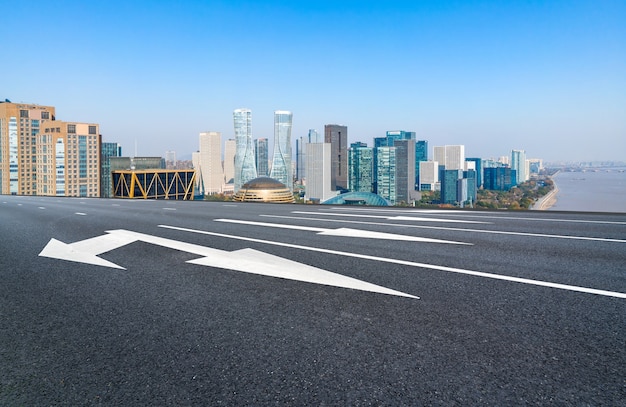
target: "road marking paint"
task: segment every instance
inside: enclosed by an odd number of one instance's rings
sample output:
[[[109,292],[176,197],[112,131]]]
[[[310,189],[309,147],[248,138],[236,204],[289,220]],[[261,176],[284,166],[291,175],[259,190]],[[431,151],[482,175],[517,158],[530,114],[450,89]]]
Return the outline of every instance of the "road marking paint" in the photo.
[[[253,242],[318,252],[377,261],[389,263],[436,270],[500,280],[565,290],[626,299],[626,293],[615,292],[597,289],[529,279],[496,274],[451,267],[435,265],[397,259],[387,258],[320,248],[303,246],[294,244],[270,241],[260,239],[238,236],[206,231],[166,225],[158,225],[158,227],[181,231]]]
[[[398,291],[318,268],[248,248],[231,252],[121,229],[108,231],[107,234],[68,244],[52,238],[40,253],[39,256],[120,269],[124,268],[97,256],[101,254],[134,242],[140,241],[198,255],[203,257],[186,262],[195,264],[267,276],[318,284],[418,299],[418,297]]]
[[[368,218],[372,218],[394,220],[403,220],[427,222],[457,223],[487,224],[492,224],[489,222],[485,222],[464,220],[448,219],[424,217],[418,217],[406,216],[402,215],[396,216],[369,215],[359,214],[334,213],[330,212],[319,212],[297,211],[292,211],[292,213],[299,214],[308,214],[329,216],[348,217]]]
[[[43,210],[47,208],[43,207],[38,207],[38,209],[39,209]]]
[[[176,208],[164,207],[163,210],[170,210],[174,211],[178,210]]]
[[[501,213],[495,212],[489,212],[482,214],[471,214],[466,211],[456,210],[406,210],[401,213],[408,213],[429,214],[433,213],[439,215],[444,214],[448,214],[451,216],[485,219],[498,219],[538,221],[555,222],[578,223],[605,224],[626,225],[626,222],[614,221],[603,221],[589,220],[569,219],[547,218],[504,216],[505,211]],[[360,211],[383,212],[389,212],[398,213],[398,210],[386,209],[367,209],[355,208],[351,209],[337,207],[339,208],[325,209],[323,211],[329,211],[333,210],[340,211]],[[309,212],[313,214],[317,212]]]
[[[626,240],[622,239],[591,237],[564,235],[557,235],[506,231],[502,231],[475,229],[458,228],[438,226],[412,225],[406,224],[398,224],[374,222],[370,222],[343,220],[332,220],[320,218],[296,217],[286,217],[292,219],[304,219],[329,222],[336,222],[362,224],[368,224],[386,226],[402,227],[428,229],[478,233],[510,235],[537,237],[555,238],[575,240],[596,241],[626,243]],[[293,213],[327,215],[326,213],[304,212],[291,212]],[[286,216],[274,215],[260,215],[258,216],[271,217],[284,217]],[[372,217],[370,216],[357,216],[360,217]]]
[[[75,215],[86,216],[86,213],[78,212],[76,212]]]
[[[321,235],[334,236],[391,240],[406,241],[429,243],[442,243],[449,244],[472,245],[471,243],[460,242],[419,237],[379,232],[345,228],[331,229],[293,225],[282,224],[261,222],[248,221],[233,219],[214,219],[214,221],[221,222],[259,226],[296,230],[311,231]]]

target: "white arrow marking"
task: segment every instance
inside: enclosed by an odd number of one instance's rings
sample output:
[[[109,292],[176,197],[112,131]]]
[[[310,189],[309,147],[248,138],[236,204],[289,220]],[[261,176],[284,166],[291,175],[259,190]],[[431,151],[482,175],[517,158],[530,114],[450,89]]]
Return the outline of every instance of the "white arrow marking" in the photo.
[[[103,235],[70,244],[66,244],[52,238],[39,255],[39,256],[120,269],[124,268],[96,256],[136,241],[141,241],[202,256],[198,259],[187,261],[189,263],[299,281],[411,298],[420,299],[418,297],[342,275],[251,249],[246,249],[230,252],[126,230],[112,230]]]
[[[316,232],[320,235],[337,236],[363,238],[392,240],[449,244],[472,245],[471,243],[460,242],[443,240],[403,235],[379,232],[356,229],[346,228],[331,229],[315,227],[281,224],[261,222],[247,221],[231,219],[214,219],[214,221],[221,222],[270,227],[296,230],[311,231]]]

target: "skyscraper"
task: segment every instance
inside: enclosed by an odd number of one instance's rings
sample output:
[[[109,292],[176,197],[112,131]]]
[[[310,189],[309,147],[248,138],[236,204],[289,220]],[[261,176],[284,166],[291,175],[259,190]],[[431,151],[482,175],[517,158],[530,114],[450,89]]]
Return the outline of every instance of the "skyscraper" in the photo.
[[[415,188],[415,139],[405,139],[403,140],[394,140],[394,146],[396,149],[396,201],[399,202],[410,203],[413,199]]]
[[[373,148],[368,148],[366,143],[358,142],[351,144],[348,152],[349,190],[356,192],[372,192],[374,184],[374,167],[373,158],[374,160]]]
[[[336,191],[339,190],[346,190],[348,186],[347,178],[348,166],[347,152],[348,144],[347,126],[332,124],[325,125],[324,141],[331,144],[331,188]]]
[[[258,177],[264,176],[268,176],[269,172],[268,163],[269,163],[268,159],[269,155],[268,150],[268,138],[260,138],[254,140],[255,146],[257,173]]]
[[[528,174],[526,170],[526,154],[524,150],[512,150],[511,155],[511,169],[516,170],[517,179],[517,183],[523,183],[529,179]]]
[[[395,205],[397,196],[396,193],[396,147],[378,147],[376,150],[376,193],[382,197],[390,201],[392,205]]]
[[[0,194],[33,195],[37,192],[37,170],[36,159],[37,137],[40,132],[40,126],[46,122],[55,120],[55,108],[51,106],[43,106],[31,104],[13,103],[8,101],[0,102]]]
[[[292,113],[288,111],[274,111],[274,148],[271,172],[270,177],[279,181],[288,187],[293,192],[293,181],[291,157],[292,155],[291,140],[292,118]]]
[[[36,195],[86,197],[100,197],[100,144],[99,125],[90,123],[63,122],[54,120],[42,123],[37,137],[36,162],[38,176],[36,191]]]
[[[235,139],[236,145],[235,163],[234,186],[235,193],[248,181],[257,178],[254,149],[252,140],[251,119],[251,111],[248,109],[236,109],[233,114],[234,120]]]
[[[306,183],[305,196],[305,200],[312,201],[322,202],[331,198],[334,194],[331,190],[331,143],[308,143],[305,148],[305,172],[308,174]]]
[[[465,170],[465,145],[447,145],[445,146],[435,146],[434,149],[433,160],[438,162],[440,166],[444,166],[446,170]]]
[[[206,195],[212,195],[221,193],[223,189],[224,179],[221,156],[221,132],[203,132],[199,134],[199,162],[202,181],[201,191]]]
[[[224,161],[223,163],[225,184],[230,184],[234,183],[235,168],[236,143],[234,139],[228,139],[225,141],[224,152]]]

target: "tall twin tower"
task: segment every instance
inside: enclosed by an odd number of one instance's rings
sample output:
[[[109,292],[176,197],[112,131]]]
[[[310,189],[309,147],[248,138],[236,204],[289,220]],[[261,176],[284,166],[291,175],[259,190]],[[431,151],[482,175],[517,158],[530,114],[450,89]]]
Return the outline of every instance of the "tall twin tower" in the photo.
[[[247,109],[237,109],[233,112],[236,147],[235,160],[234,193],[235,193],[247,182],[257,177],[257,170],[251,126],[251,111]],[[291,159],[292,155],[291,139],[292,119],[292,113],[288,111],[274,111],[274,151],[270,176],[284,184],[293,192],[293,180]]]

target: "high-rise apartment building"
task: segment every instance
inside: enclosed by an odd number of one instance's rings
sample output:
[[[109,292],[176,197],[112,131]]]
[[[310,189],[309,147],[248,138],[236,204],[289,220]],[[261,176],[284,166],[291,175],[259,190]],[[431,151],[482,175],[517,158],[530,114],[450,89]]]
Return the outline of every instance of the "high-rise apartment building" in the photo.
[[[199,168],[196,169],[196,173],[200,172],[202,181],[201,190],[206,195],[212,195],[221,193],[223,189],[224,179],[224,174],[222,166],[221,151],[221,132],[203,132],[199,134]]]
[[[236,149],[235,159],[234,190],[235,194],[247,181],[257,178],[257,173],[256,169],[254,148],[252,140],[251,117],[251,111],[248,109],[236,109],[233,114],[235,135]]]
[[[52,196],[100,197],[100,150],[100,141],[99,128],[98,124],[55,121],[41,122],[36,144],[36,153],[37,181],[36,194]]]
[[[374,182],[374,148],[367,147],[367,143],[357,142],[351,144],[348,152],[349,190],[355,192],[373,192]]]
[[[348,141],[348,135],[347,126],[333,124],[325,125],[324,142],[331,144],[331,188],[336,191],[343,190],[347,190],[348,186],[348,161],[347,157]]]
[[[516,171],[517,177],[517,183],[523,183],[529,179],[529,173],[527,170],[526,154],[525,150],[512,150],[511,155],[511,168]]]
[[[236,143],[234,139],[226,139],[224,147],[224,159],[223,164],[225,184],[230,184],[234,183],[235,167]]]
[[[110,159],[113,157],[122,157],[122,149],[120,144],[112,142],[101,142],[100,175],[100,197],[104,198],[108,198],[112,197],[113,191],[113,187],[111,173],[111,164]]]
[[[255,152],[257,171],[257,175],[260,177],[269,175],[269,153],[268,138],[260,138],[254,140],[255,148]]]
[[[445,146],[435,146],[433,150],[433,161],[437,161],[440,166],[444,166],[446,170],[465,170],[465,145],[447,145]]]
[[[43,106],[31,104],[12,103],[8,100],[0,103],[0,194],[33,195],[37,193],[37,165],[36,161],[37,139],[41,126],[46,122],[55,120],[55,108],[51,106]]]
[[[293,191],[293,175],[291,158],[292,156],[291,139],[292,119],[292,113],[289,111],[274,111],[274,148],[271,172],[270,177],[279,181]]]

